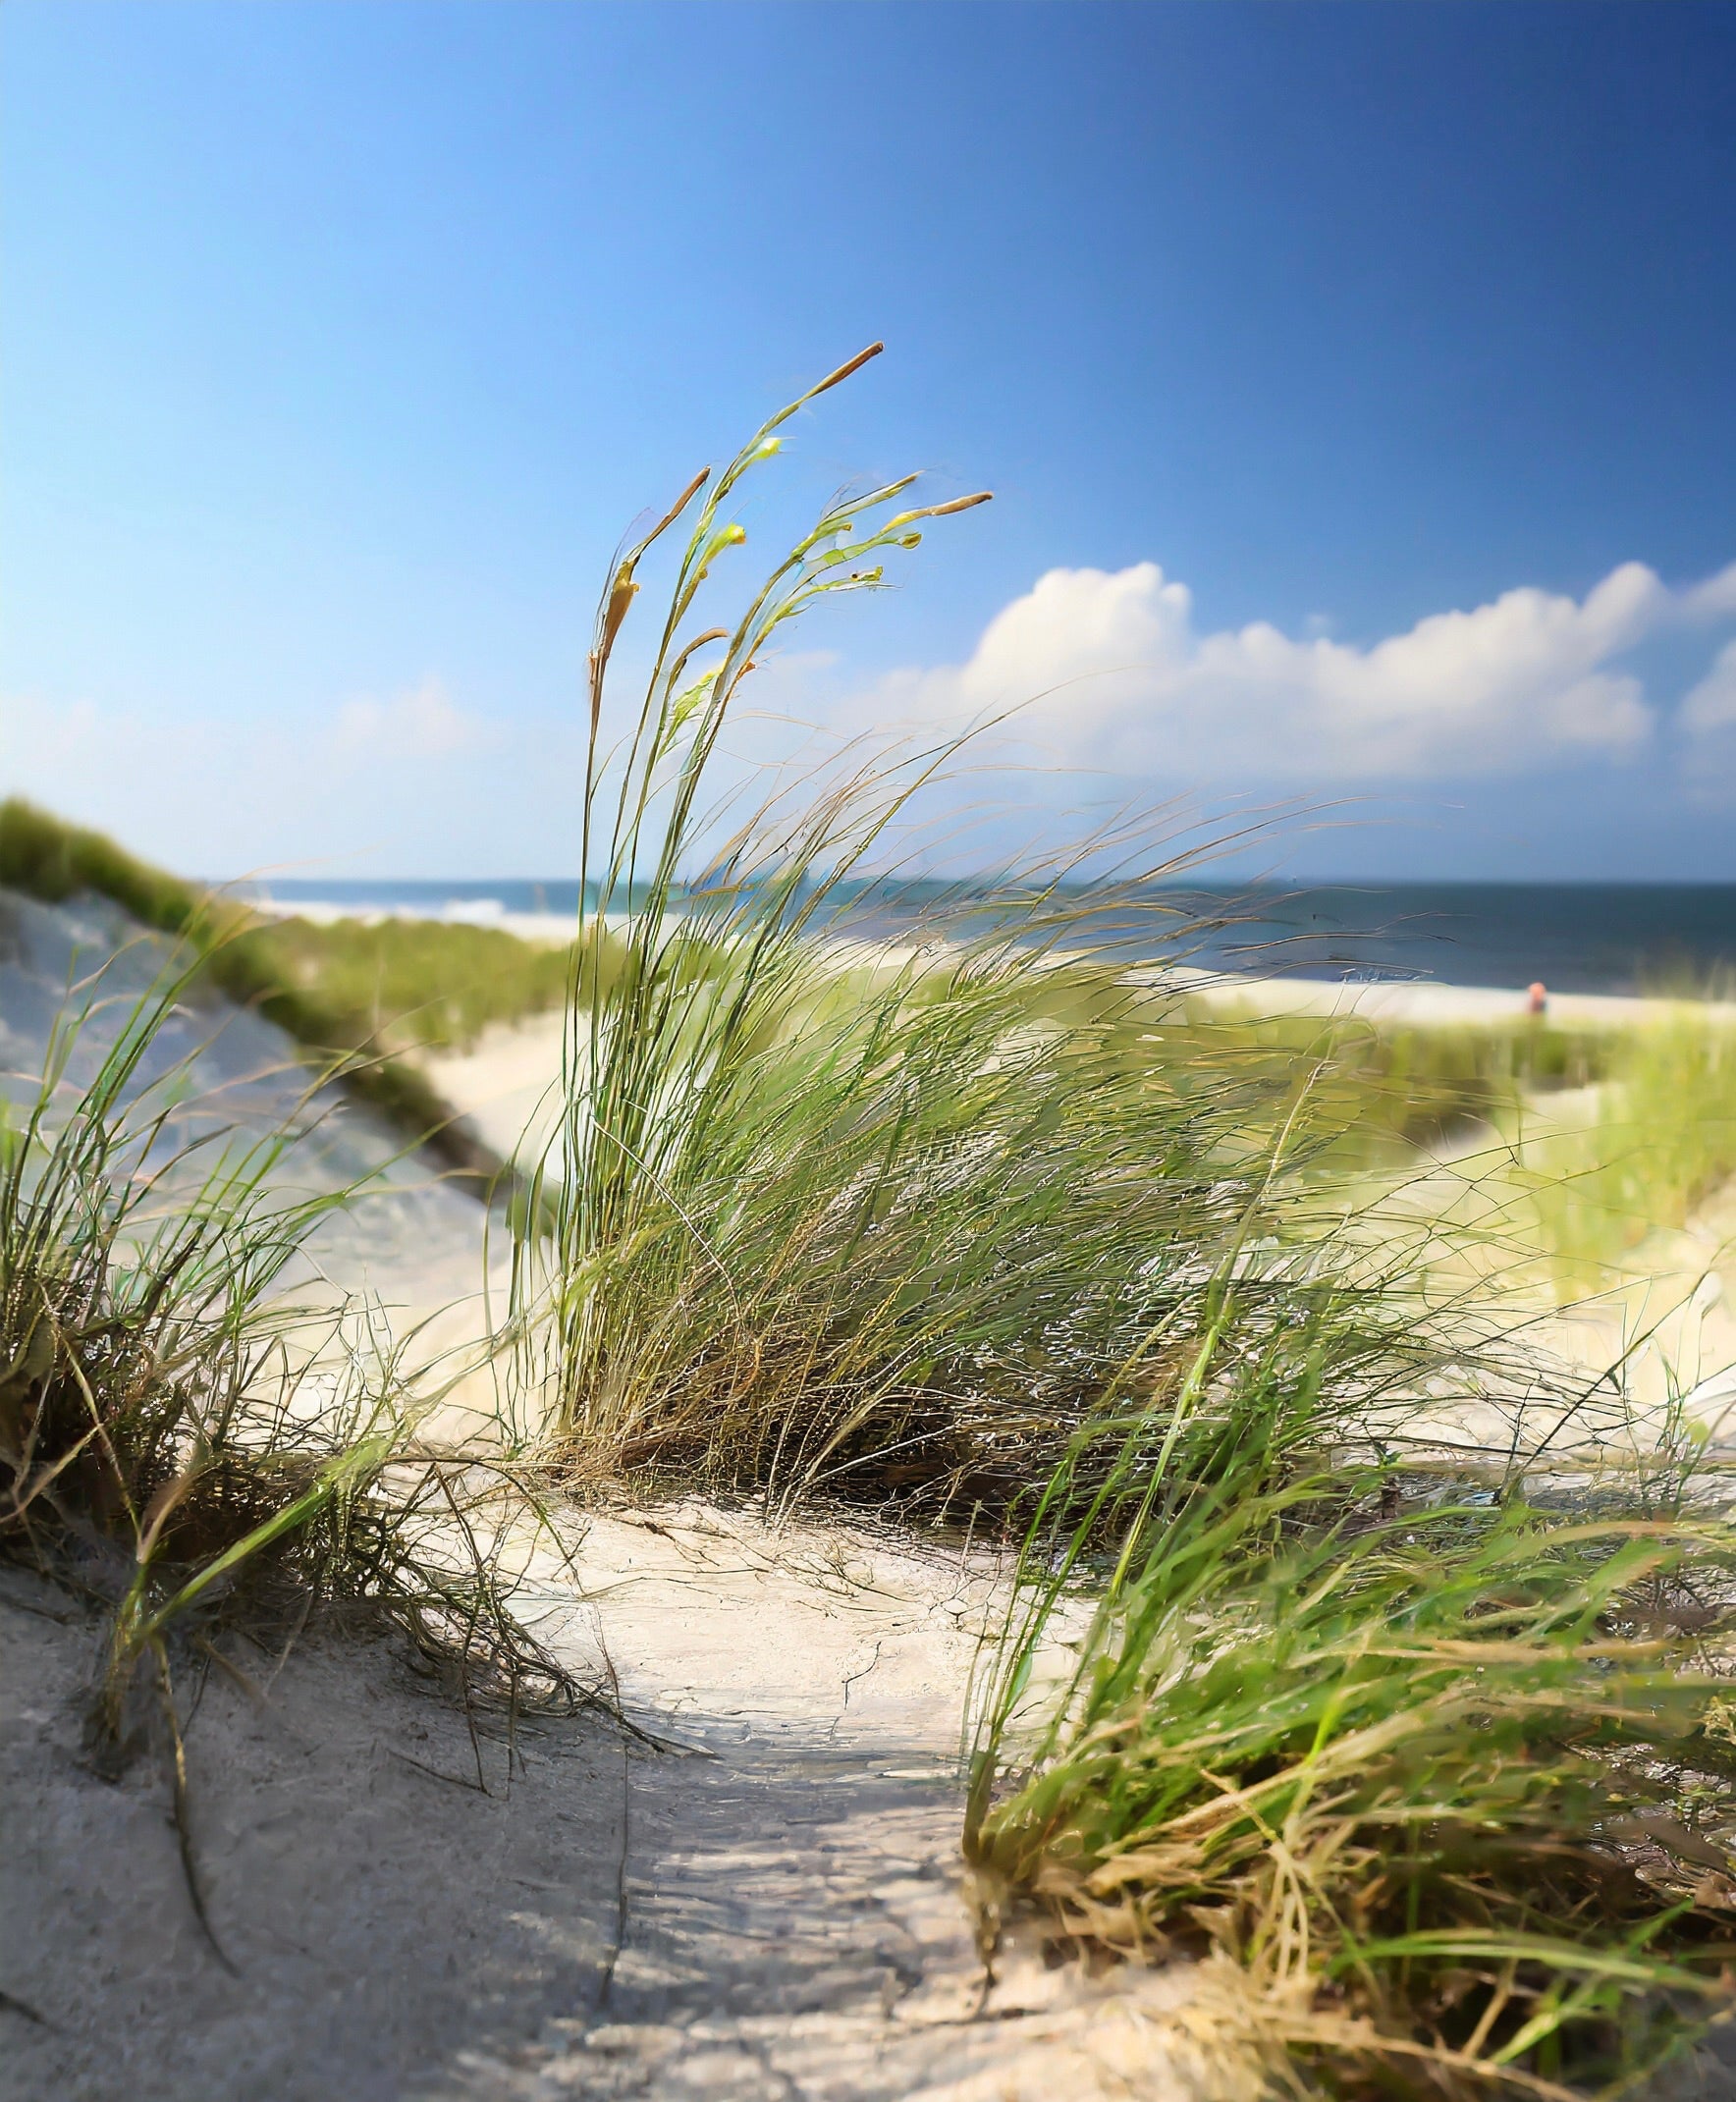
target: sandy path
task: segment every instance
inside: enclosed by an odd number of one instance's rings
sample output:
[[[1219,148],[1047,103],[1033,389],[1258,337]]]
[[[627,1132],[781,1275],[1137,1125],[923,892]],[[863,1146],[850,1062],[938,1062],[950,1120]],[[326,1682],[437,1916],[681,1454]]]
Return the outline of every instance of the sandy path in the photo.
[[[520,1731],[513,1774],[498,1728],[474,1751],[461,1715],[411,1687],[387,1646],[313,1645],[292,1656],[262,1708],[219,1672],[208,1675],[189,1726],[193,1846],[227,1972],[200,1932],[183,1881],[161,1764],[144,1761],[116,1786],[81,1762],[78,1722],[97,1633],[57,1594],[15,1574],[0,1576],[0,2097],[115,2102],[426,2098],[426,2102],[512,2102],[570,2095],[843,2098],[1183,2096],[1198,2093],[1185,2028],[1192,1972],[1122,1972],[1097,1984],[1017,1947],[987,1997],[960,1887],[955,1734],[974,1633],[996,1594],[992,1568],[820,1525],[769,1536],[748,1517],[698,1506],[597,1520],[577,1548],[581,1591],[535,1571],[546,1633],[576,1661],[613,1658],[628,1708],[691,1750],[653,1752],[594,1718]]]
[[[422,1064],[434,1089],[465,1119],[473,1131],[503,1159],[534,1160],[555,1128],[558,1117],[565,1019],[560,1013],[532,1017],[520,1023],[490,1025],[468,1049],[425,1055]]]

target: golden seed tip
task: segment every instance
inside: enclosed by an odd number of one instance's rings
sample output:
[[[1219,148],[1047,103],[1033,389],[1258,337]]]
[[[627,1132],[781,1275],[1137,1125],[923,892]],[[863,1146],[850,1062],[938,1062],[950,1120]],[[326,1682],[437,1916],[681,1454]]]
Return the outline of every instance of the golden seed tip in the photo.
[[[862,350],[820,382],[810,393],[809,400],[841,383],[886,349],[884,342],[877,341]]]

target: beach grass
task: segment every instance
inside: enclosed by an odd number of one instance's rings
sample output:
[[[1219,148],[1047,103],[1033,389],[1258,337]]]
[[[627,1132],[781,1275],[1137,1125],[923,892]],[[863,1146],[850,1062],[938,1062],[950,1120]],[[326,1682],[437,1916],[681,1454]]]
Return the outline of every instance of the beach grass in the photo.
[[[404,919],[343,919],[319,923],[294,917],[251,924],[237,940],[245,976],[256,984],[280,988],[280,1006],[294,994],[306,1003],[305,1040],[327,1050],[339,1045],[364,1046],[391,1055],[470,1048],[490,1026],[508,1026],[563,1006],[571,970],[570,953],[561,946],[524,941],[505,930],[448,921]]]
[[[1736,1172],[1736,1031],[1703,1001],[1671,1001],[1646,1027],[1624,1033],[1608,1063],[1606,1080],[1577,1117],[1565,1122],[1540,1115],[1510,1122],[1517,1180],[1522,1180],[1538,1237],[1550,1258],[1558,1295],[1564,1300],[1606,1288],[1632,1273],[1648,1241],[1679,1232]]]
[[[1715,1304],[1736,1229],[1727,1200],[1736,1161],[1736,1037],[1725,1008],[1706,999],[1637,1002],[1632,1022],[1583,1039],[1558,1084],[1499,1083],[1480,1106],[1466,1096],[1461,1116],[1432,1135],[1417,1114],[1412,1145],[1391,1145],[1391,1120],[1358,1079],[1348,1093],[1365,1101],[1332,1157],[1371,1233],[1414,1231],[1433,1239],[1426,1260],[1444,1289],[1477,1285],[1493,1308],[1553,1310],[1592,1321],[1623,1321],[1635,1337],[1689,1294]],[[1403,1058],[1438,1055],[1436,1032],[1404,1030],[1390,1040]]]
[[[1170,1000],[1141,1053],[1155,1063],[1282,1079],[1308,1074],[1309,1163],[1333,1177],[1381,1167],[1406,1169],[1420,1151],[1452,1144],[1484,1127],[1509,1131],[1531,1105],[1609,1078],[1622,1054],[1619,1031],[1557,1028],[1541,1020],[1480,1025],[1372,1021],[1354,1014],[1322,1016],[1237,1012],[1249,1002],[1194,997]]]
[[[1221,2017],[1265,2058],[1275,2086],[1354,2095],[1600,2094],[1639,2078],[1725,2004],[1736,1931],[1728,1644],[1732,1536],[1718,1517],[1677,1507],[1649,1517],[1584,1513],[1395,1476],[1275,1471],[1269,1441],[1251,1439],[1239,1471],[1204,1487],[1178,1467],[1128,1531],[1112,1565],[1091,1566],[1092,1507],[1075,1473],[1053,1482],[980,1722],[965,1841],[987,1948],[1020,1905],[1046,1918],[1058,1943],[1151,1962],[1184,1954],[1207,1960]],[[1066,1685],[1019,1721],[1032,1665],[1057,1605],[1082,1579],[1091,1613]]]
[[[1736,1929],[1736,1781],[1729,1708],[1736,1600],[1726,1481],[1680,1393],[1608,1443],[1587,1417],[1571,1461],[1472,1446],[1461,1428],[1422,1473],[1343,1465],[1345,1416],[1296,1414],[1285,1385],[1247,1358],[1199,1373],[1214,1437],[1239,1422],[1239,1439],[1202,1470],[1174,1411],[1081,1428],[1079,1447],[1052,1476],[1026,1534],[1017,1595],[980,1706],[966,1837],[986,1947],[1020,1911],[1046,1919],[1058,1945],[1136,1958],[1204,1957],[1219,2017],[1264,2058],[1275,2085],[1352,2096],[1624,2093],[1727,2010]],[[1549,1440],[1627,1372],[1552,1364],[1521,1315],[1527,1296],[1571,1308],[1624,1279],[1654,1292],[1689,1261],[1671,1241],[1735,1170],[1728,1022],[1704,1001],[1648,1010],[1632,1027],[1552,1045],[1529,1022],[1469,1048],[1458,1030],[1307,1035],[1308,1023],[1237,1024],[1273,1054],[1316,1057],[1324,1138],[1313,1172],[1347,1205],[1341,1275],[1356,1274],[1355,1243],[1433,1282],[1430,1306],[1494,1340],[1486,1367],[1556,1386]],[[1148,1482],[1129,1526],[1106,1548],[1102,1484],[1126,1465]],[[1033,1668],[1064,1628],[1067,1683],[1033,1698]]]
[[[1005,1512],[1039,1485],[1081,1426],[1137,1399],[1157,1415],[1176,1396],[1207,1331],[1227,1351],[1270,1351],[1275,1379],[1314,1394],[1321,1417],[1433,1366],[1438,1340],[1391,1291],[1328,1278],[1307,1209],[1288,1200],[1322,1132],[1310,1092],[1319,1060],[1183,1029],[1177,1056],[1165,1034],[1180,996],[1093,951],[1143,913],[1148,958],[1184,947],[1189,930],[1158,884],[1171,865],[1124,858],[1118,879],[1081,889],[1069,858],[950,899],[929,888],[895,947],[861,939],[854,900],[905,851],[900,828],[949,750],[878,752],[736,803],[722,828],[714,820],[713,757],[751,666],[790,621],[835,592],[873,588],[920,522],[982,500],[910,508],[908,480],[841,496],[723,622],[698,610],[702,589],[743,537],[729,509],[741,482],[772,458],[787,419],[841,374],[767,423],[715,478],[701,477],[612,575],[597,618],[584,829],[587,913],[567,1025],[564,1118],[537,1178],[552,1232],[520,1242],[515,1296],[523,1388],[551,1398],[566,1464],[592,1479],[630,1469],[787,1501],[818,1489],[944,1513]],[[603,730],[605,678],[647,548],[691,510],[646,678],[613,757]],[[602,994],[583,966],[606,927],[624,957]],[[1227,1266],[1239,1289],[1214,1296]]]
[[[107,1663],[90,1721],[100,1759],[120,1760],[164,1725],[172,1741],[178,1816],[184,1785],[175,1681],[179,1668],[232,1631],[278,1648],[315,1615],[395,1628],[468,1699],[574,1700],[580,1689],[515,1619],[480,1513],[499,1482],[426,1446],[417,1432],[423,1403],[403,1374],[401,1349],[364,1311],[312,1313],[285,1291],[285,1277],[324,1217],[355,1197],[355,1188],[286,1197],[305,1118],[256,1136],[236,1131],[200,1093],[195,1051],[165,1057],[162,1033],[184,1009],[201,961],[185,957],[136,999],[109,992],[103,966],[72,989],[35,1082],[13,1073],[0,1097],[0,1556],[74,1589],[108,1618]]]
[[[497,1180],[501,1164],[461,1129],[415,1061],[417,1051],[466,1046],[490,1023],[515,1021],[561,1004],[570,976],[571,960],[558,948],[522,942],[507,931],[448,923],[266,921],[240,901],[153,868],[103,836],[14,798],[0,804],[0,886],[52,904],[87,892],[110,900],[139,925],[187,946],[199,963],[194,979],[264,1014],[300,1046],[317,1071],[330,1075],[482,1188]]]

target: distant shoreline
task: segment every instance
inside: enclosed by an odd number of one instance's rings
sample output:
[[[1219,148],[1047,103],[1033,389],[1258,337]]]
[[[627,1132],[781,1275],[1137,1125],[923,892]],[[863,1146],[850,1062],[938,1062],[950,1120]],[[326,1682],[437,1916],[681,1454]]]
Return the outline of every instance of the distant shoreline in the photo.
[[[1300,978],[1249,977],[1244,981],[1220,973],[1201,973],[1198,993],[1215,1004],[1240,1007],[1251,1017],[1282,1013],[1354,1014],[1372,1023],[1492,1026],[1530,1019],[1528,989],[1464,986],[1436,982],[1329,982]],[[1550,993],[1542,1019],[1546,1024],[1588,1029],[1631,1027],[1665,1020],[1680,1010],[1736,1027],[1736,1001],[1611,994]]]
[[[1183,936],[1180,963],[1253,980],[1333,987],[1387,986],[1450,987],[1480,994],[1543,981],[1556,997],[1632,999],[1709,995],[1736,985],[1736,884],[1458,884],[1164,887],[1148,893],[1154,904],[1199,920]],[[497,927],[535,942],[568,941],[577,917],[580,888],[575,881],[377,881],[298,878],[238,886],[233,893],[272,916],[434,918]],[[835,938],[896,943],[928,912],[970,901],[958,885],[918,884],[853,890],[831,930]],[[1129,957],[1155,948],[1140,908],[1109,908],[1099,926],[1112,942],[1118,918]]]
[[[1529,1011],[1529,986],[1463,985],[1437,979],[1358,979],[1311,976],[1305,966],[1290,974],[1178,966],[1173,975],[1201,997],[1256,1015],[1287,1013],[1356,1014],[1372,1022],[1488,1026],[1525,1019]],[[563,945],[574,937],[574,919],[570,914],[509,912],[496,900],[452,899],[441,906],[399,903],[366,906],[330,898],[257,900],[254,909],[271,918],[304,917],[322,925],[349,918],[374,923],[408,919],[487,926],[538,944]],[[1585,1028],[1629,1027],[1687,1006],[1697,1015],[1736,1025],[1736,1001],[1640,993],[1547,992],[1545,1019],[1554,1024]],[[878,944],[840,937],[839,945],[864,957]],[[893,938],[884,944],[889,959],[907,956]]]

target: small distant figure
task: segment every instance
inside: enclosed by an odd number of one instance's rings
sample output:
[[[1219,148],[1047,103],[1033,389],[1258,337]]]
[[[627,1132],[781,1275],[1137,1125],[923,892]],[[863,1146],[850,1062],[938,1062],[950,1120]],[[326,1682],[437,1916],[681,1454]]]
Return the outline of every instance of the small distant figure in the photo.
[[[1533,1017],[1542,1017],[1546,1013],[1547,998],[1546,986],[1541,981],[1535,981],[1528,987],[1527,1011]]]

